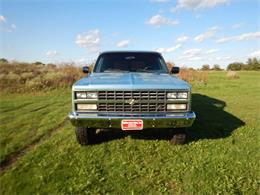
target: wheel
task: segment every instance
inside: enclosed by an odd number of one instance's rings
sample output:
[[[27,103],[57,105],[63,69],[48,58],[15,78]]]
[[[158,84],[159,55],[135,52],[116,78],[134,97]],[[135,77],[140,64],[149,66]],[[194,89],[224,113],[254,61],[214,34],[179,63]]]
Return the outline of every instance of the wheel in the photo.
[[[187,135],[186,130],[185,128],[181,128],[183,129],[178,129],[174,134],[171,140],[170,141],[171,144],[176,145],[183,145],[185,143]]]
[[[97,130],[93,129],[84,127],[76,127],[75,132],[76,134],[76,138],[77,142],[81,145],[88,145],[92,143],[93,143],[95,136],[96,132],[95,131]]]

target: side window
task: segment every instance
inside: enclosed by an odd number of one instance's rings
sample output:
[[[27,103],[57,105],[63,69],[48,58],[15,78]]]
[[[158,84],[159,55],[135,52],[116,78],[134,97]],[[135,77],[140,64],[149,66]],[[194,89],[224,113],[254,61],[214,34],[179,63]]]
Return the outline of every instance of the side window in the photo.
[[[104,59],[102,58],[104,57],[100,57],[97,62],[97,63],[94,68],[94,71],[97,72],[102,72],[101,67],[102,67],[101,64],[102,64]]]

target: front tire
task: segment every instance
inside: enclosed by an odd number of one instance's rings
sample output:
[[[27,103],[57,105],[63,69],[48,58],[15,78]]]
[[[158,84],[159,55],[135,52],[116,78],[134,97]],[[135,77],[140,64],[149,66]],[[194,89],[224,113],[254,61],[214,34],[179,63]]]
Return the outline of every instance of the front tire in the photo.
[[[176,145],[183,145],[185,143],[187,135],[186,130],[185,128],[181,128],[183,129],[178,129],[174,134],[171,140],[170,141],[171,144]]]
[[[95,137],[96,131],[97,130],[89,128],[83,127],[76,127],[75,131],[76,135],[76,138],[77,142],[81,145],[88,145],[92,143],[93,143]]]

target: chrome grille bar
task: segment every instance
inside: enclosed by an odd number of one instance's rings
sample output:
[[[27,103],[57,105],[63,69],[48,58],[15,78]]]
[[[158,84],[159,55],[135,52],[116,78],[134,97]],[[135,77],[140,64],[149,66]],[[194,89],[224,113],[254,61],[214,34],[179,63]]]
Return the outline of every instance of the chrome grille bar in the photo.
[[[98,111],[101,112],[165,112],[166,110],[166,104],[164,103],[136,103],[132,105],[131,105],[127,103],[98,103]]]
[[[98,94],[98,99],[101,100],[114,100],[115,102],[103,103],[100,102],[97,104],[99,113],[100,112],[166,112],[166,95],[167,97],[166,91],[99,91]],[[131,100],[134,100],[133,103],[130,103]],[[121,102],[116,102],[118,100]],[[156,102],[156,101],[160,101],[161,102]]]
[[[166,91],[99,91],[98,94],[99,100],[127,100],[131,99],[140,100],[166,100]]]

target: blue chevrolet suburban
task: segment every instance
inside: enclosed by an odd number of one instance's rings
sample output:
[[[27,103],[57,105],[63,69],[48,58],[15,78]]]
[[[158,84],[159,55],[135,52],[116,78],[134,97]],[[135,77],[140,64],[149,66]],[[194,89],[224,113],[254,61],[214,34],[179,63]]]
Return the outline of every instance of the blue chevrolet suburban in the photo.
[[[179,73],[179,67],[174,67],[169,71],[165,62],[161,54],[156,52],[122,51],[116,51],[112,52],[104,52],[100,54],[91,72],[87,66],[83,67],[83,72],[88,75],[76,82],[72,87],[72,111],[69,115],[69,119],[76,128],[76,137],[79,144],[84,145],[91,144],[96,135],[96,129],[118,129],[124,131],[141,131],[147,129],[172,129],[173,136],[170,141],[173,144],[184,144],[186,137],[186,133],[185,128],[192,125],[196,117],[195,113],[191,109],[191,86],[184,81],[173,75]]]

